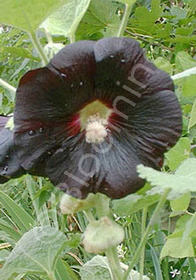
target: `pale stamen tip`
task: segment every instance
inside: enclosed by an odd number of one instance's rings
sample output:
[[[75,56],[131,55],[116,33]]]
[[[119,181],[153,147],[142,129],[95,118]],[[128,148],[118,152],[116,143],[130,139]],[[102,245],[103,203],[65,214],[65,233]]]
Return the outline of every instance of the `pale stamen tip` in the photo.
[[[89,143],[102,143],[107,135],[107,122],[105,119],[101,119],[98,114],[96,114],[94,115],[89,117],[88,122],[86,126],[86,142]]]

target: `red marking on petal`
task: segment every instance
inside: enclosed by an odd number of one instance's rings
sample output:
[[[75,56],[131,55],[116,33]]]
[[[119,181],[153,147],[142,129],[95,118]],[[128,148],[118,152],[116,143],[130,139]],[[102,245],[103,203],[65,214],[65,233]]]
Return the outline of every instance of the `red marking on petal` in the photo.
[[[80,118],[79,114],[75,114],[71,119],[71,120],[67,122],[67,131],[69,135],[70,136],[74,136],[78,134],[79,132],[80,134],[81,127],[80,122]]]

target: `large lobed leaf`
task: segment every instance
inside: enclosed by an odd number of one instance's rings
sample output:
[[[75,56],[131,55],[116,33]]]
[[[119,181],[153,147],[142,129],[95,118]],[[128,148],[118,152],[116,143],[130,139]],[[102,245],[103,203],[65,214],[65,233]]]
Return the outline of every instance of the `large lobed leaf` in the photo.
[[[37,0],[0,0],[0,23],[2,23],[20,28],[20,29],[31,32],[37,29],[38,27],[44,20],[49,14],[65,2],[67,0],[41,0],[43,1]]]
[[[145,195],[131,194],[121,199],[117,199],[112,201],[112,207],[115,213],[120,216],[122,217],[124,216],[128,216],[144,208],[152,205],[158,201],[160,197],[159,195]]]
[[[104,1],[106,0],[91,0],[91,2],[88,9],[83,18],[78,28],[76,33],[77,37],[78,40],[89,39],[98,39],[104,37],[102,36],[107,37],[116,36],[121,20],[120,22],[120,17],[118,14],[118,9],[124,5],[120,3],[115,3],[114,1],[110,0]]]
[[[174,199],[180,196],[185,193],[189,192],[195,192],[196,190],[196,159],[194,158],[189,158],[183,162],[174,174],[165,173],[157,171],[151,168],[140,165],[138,167],[138,171],[140,175],[141,178],[145,179],[152,184],[153,188],[147,193],[151,194],[160,194],[164,192],[164,190],[170,188],[171,190],[168,196],[168,199]]]

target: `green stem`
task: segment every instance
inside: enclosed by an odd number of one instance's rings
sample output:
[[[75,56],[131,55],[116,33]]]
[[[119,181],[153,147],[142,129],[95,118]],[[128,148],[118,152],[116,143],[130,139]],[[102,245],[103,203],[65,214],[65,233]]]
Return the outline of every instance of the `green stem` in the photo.
[[[165,258],[164,258],[163,262],[162,267],[164,278],[166,280],[170,280],[169,271],[168,257],[167,257]]]
[[[196,73],[196,67],[192,67],[194,68],[191,68],[179,73],[172,76],[172,78],[174,81],[180,79],[193,75],[195,75]]]
[[[56,200],[55,194],[53,193],[52,192],[50,201],[51,203],[51,214],[52,220],[56,229],[59,229],[59,227],[57,215]]]
[[[142,237],[144,235],[146,226],[147,215],[148,209],[146,206],[143,210],[142,214],[142,218],[141,233]],[[144,279],[143,278],[144,270],[145,254],[145,246],[144,246],[141,253],[140,262],[140,280]]]
[[[53,40],[51,34],[46,30],[48,29],[44,29],[48,43],[51,44],[53,43]]]
[[[138,247],[136,251],[128,268],[128,269],[125,274],[123,280],[127,280],[129,275],[131,271],[134,267],[136,263],[137,263],[143,249],[144,248],[148,238],[148,236],[160,212],[167,199],[168,194],[170,191],[170,189],[166,189],[159,202],[157,205],[148,225],[142,238]]]
[[[75,34],[71,34],[69,37],[70,43],[74,43],[76,41]]]
[[[123,17],[118,31],[117,36],[119,37],[123,36],[127,26],[130,14],[131,13],[132,7],[136,0],[132,0],[131,2],[130,0],[130,3],[125,4],[125,8]]]
[[[120,265],[120,262],[118,257],[117,250],[115,247],[112,247],[108,249],[105,253],[107,257],[108,261],[111,271],[113,279],[114,280],[122,280],[123,278],[123,273],[122,269]]]
[[[100,218],[104,216],[110,216],[110,209],[109,204],[110,202],[110,198],[109,198],[104,195],[100,194],[96,194],[96,199],[95,203],[96,213],[98,217],[99,218]]]
[[[53,272],[48,274],[48,279],[51,280],[56,280],[55,274]]]
[[[6,82],[2,79],[0,79],[0,86],[1,86],[12,93],[13,94],[15,95],[16,91],[16,88],[12,86],[8,83]]]
[[[43,49],[38,38],[36,33],[34,32],[30,32],[28,33],[34,47],[37,51],[42,61],[42,64],[45,65],[49,63],[49,61],[46,55],[45,54]]]

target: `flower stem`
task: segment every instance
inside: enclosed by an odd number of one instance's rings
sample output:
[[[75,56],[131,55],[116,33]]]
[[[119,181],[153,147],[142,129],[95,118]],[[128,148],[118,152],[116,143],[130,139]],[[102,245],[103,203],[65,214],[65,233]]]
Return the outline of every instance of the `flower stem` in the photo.
[[[75,36],[75,34],[74,33],[70,34],[69,38],[70,42],[70,43],[74,43],[76,39]]]
[[[145,246],[144,246],[141,253],[140,262],[140,280],[144,279],[143,278],[144,270],[145,252]],[[147,207],[144,207],[142,214],[142,219],[141,232],[142,236],[144,235],[146,226],[146,222],[148,209]]]
[[[37,51],[42,61],[42,64],[45,65],[49,63],[49,61],[41,45],[36,33],[34,32],[30,32],[28,33],[34,47]]]
[[[51,280],[56,280],[55,274],[53,273],[49,273],[48,275],[48,279]]]
[[[172,79],[175,80],[181,79],[192,75],[196,74],[196,67],[195,67],[188,69],[182,72],[172,76]]]
[[[123,271],[121,267],[117,251],[117,250],[116,246],[108,248],[105,252],[105,256],[106,255],[111,272],[113,280],[122,280],[123,278]],[[96,206],[95,204],[96,210],[96,212],[99,218],[104,217],[102,216],[107,216],[110,218],[111,215],[109,206],[110,200],[108,197],[101,195],[97,195]]]
[[[114,247],[112,247],[108,249],[105,253],[107,257],[108,261],[111,271],[113,279],[114,280],[122,280],[123,278],[123,272],[121,268],[120,263],[117,252],[117,249]]]
[[[151,230],[153,225],[157,218],[161,210],[167,199],[168,194],[170,191],[170,189],[166,189],[155,209],[153,214],[147,227],[145,231],[138,247],[136,251],[128,268],[128,269],[125,274],[123,280],[127,280],[130,272],[134,267],[135,264],[137,263],[143,249],[144,248],[148,238],[148,236]]]
[[[6,82],[2,79],[0,79],[0,86],[1,86],[5,89],[9,91],[10,91],[14,96],[16,92],[16,88],[12,86],[8,83]]]
[[[118,37],[123,36],[127,26],[129,18],[132,8],[132,7],[136,0],[132,0],[130,1],[128,2],[130,3],[125,4],[125,8],[123,17],[117,34]]]

